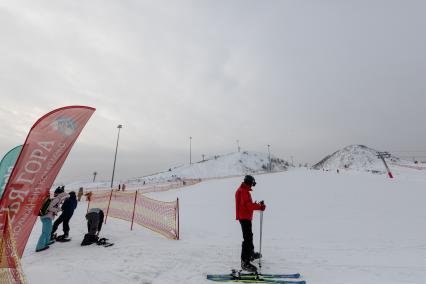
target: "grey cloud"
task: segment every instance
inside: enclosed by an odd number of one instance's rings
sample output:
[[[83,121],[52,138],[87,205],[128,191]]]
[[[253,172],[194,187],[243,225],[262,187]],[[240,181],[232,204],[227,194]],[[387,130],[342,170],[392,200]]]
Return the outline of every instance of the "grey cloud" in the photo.
[[[102,164],[101,172],[108,171],[108,161],[112,162],[117,123],[124,124],[120,146],[119,177],[149,173],[187,160],[188,137],[193,136],[195,156],[235,151],[237,138],[245,149],[264,151],[269,143],[275,155],[288,158],[292,155],[302,161],[314,162],[345,145],[360,143],[376,148],[417,150],[425,148],[426,136],[417,126],[422,117],[426,103],[424,74],[426,65],[425,42],[422,32],[426,24],[423,13],[426,5],[421,1],[143,1],[86,1],[82,3],[63,1],[3,1],[0,5],[0,92],[2,100],[0,119],[3,131],[0,135],[0,149],[5,152],[16,144],[22,143],[28,130],[38,117],[57,107],[79,104],[96,107],[97,111],[78,140],[59,178],[78,179]]]

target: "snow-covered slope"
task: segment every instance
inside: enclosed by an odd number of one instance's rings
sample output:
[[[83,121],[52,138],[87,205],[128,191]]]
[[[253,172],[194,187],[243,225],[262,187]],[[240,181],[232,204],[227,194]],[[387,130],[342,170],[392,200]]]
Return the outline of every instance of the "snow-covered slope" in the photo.
[[[174,181],[182,179],[200,179],[225,177],[249,174],[254,174],[267,172],[269,168],[269,156],[267,153],[244,151],[222,155],[218,155],[206,158],[206,160],[194,163],[171,168],[163,172],[147,176],[133,178],[126,180],[116,181],[125,184],[130,187],[140,187],[144,185]],[[94,183],[88,182],[76,182],[66,185],[66,189],[76,189],[80,187],[89,188],[105,188],[110,186],[110,182],[98,182]],[[271,155],[271,167],[273,172],[288,170],[289,163],[281,159]]]
[[[308,284],[379,284],[426,283],[426,210],[424,210],[426,171],[412,171],[413,176],[403,176],[393,179],[356,171],[350,171],[342,173],[297,169],[285,172],[255,176],[258,183],[252,194],[254,200],[265,200],[267,206],[263,221],[263,273],[301,272]],[[34,253],[36,243],[41,231],[41,221],[37,222],[22,259],[23,267],[30,284],[117,284],[213,284],[206,279],[206,273],[226,273],[240,265],[241,235],[240,225],[235,220],[234,191],[241,181],[241,177],[227,179],[209,180],[193,186],[161,193],[153,193],[149,195],[160,200],[174,200],[179,196],[180,206],[181,241],[170,240],[137,225],[130,232],[130,223],[109,217],[100,234],[116,244],[109,248],[95,246],[81,247],[80,243],[87,229],[85,217],[87,202],[80,203],[71,221],[71,242],[54,244],[46,251]],[[259,249],[259,215],[256,211],[254,215],[253,228],[255,249]]]
[[[181,178],[213,178],[240,175],[260,173],[268,171],[269,163],[269,157],[267,153],[243,151],[222,155],[218,155],[210,157],[203,161],[187,165],[171,168],[168,171],[157,174],[129,180],[129,182],[137,182],[141,180],[148,182],[168,181]],[[271,156],[271,163],[272,171],[282,171],[287,170],[289,164],[284,160]]]
[[[326,157],[322,160],[313,166],[314,169],[324,169],[329,170],[342,169],[346,169],[364,171],[374,171],[383,172],[385,169],[382,161],[377,157],[378,151],[363,145],[351,145],[341,149]],[[392,156],[386,161],[393,162],[399,162],[400,160],[398,157]]]

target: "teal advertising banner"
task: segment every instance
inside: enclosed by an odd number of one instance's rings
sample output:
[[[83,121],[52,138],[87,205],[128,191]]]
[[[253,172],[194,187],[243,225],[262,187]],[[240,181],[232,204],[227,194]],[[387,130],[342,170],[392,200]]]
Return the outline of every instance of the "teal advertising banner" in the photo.
[[[14,148],[7,153],[6,154],[3,158],[0,163],[0,200],[1,200],[4,190],[10,175],[21,151],[22,147],[22,145],[21,145]]]

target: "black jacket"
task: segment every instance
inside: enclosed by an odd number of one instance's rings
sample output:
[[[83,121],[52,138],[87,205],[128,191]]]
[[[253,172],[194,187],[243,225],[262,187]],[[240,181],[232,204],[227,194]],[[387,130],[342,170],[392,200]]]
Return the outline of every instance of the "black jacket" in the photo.
[[[64,217],[71,217],[73,214],[77,206],[77,200],[75,194],[70,194],[70,197],[66,198],[61,208],[62,208],[62,215],[64,215]]]

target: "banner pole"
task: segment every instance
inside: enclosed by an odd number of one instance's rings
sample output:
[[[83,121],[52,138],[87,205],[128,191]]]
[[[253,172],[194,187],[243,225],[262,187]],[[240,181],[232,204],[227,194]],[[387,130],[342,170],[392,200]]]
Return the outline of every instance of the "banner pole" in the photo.
[[[112,188],[111,191],[108,205],[107,210],[106,217],[105,218],[105,222],[104,223],[106,224],[107,219],[110,206],[112,196],[113,190]]]
[[[138,190],[136,190],[135,193],[134,205],[132,219],[131,226],[131,230],[133,229],[133,225],[134,221],[135,211],[137,196]]]

